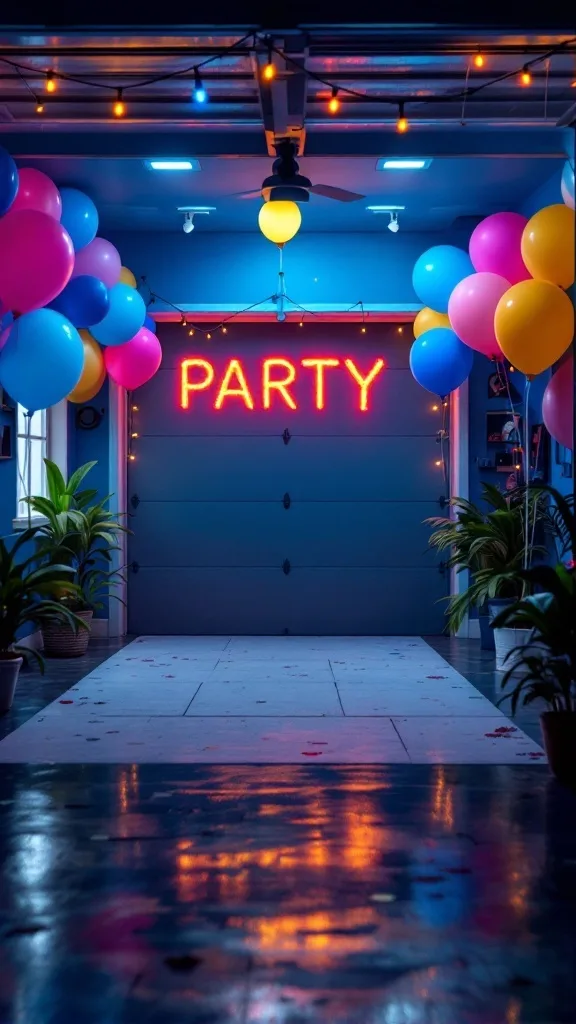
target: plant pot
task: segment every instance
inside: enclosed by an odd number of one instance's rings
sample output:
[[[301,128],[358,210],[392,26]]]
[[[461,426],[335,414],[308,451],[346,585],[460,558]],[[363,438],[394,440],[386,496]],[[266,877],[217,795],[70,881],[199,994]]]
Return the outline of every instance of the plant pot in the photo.
[[[508,657],[510,651],[517,647],[527,645],[532,634],[532,630],[526,629],[498,628],[500,629],[493,629],[496,659],[496,671],[506,671],[512,667],[513,659]]]
[[[86,653],[91,633],[91,624],[93,616],[93,610],[76,612],[75,614],[89,625],[87,629],[79,629],[77,633],[69,626],[62,623],[56,623],[43,627],[42,631],[44,644],[44,655],[48,657],[79,657]]]
[[[487,650],[494,651],[495,647],[494,640],[494,633],[490,626],[491,618],[490,612],[488,606],[484,605],[479,610],[478,621],[479,619],[481,650]]]
[[[20,669],[23,663],[23,658],[19,656],[11,658],[0,658],[0,714],[8,711],[12,706],[15,691]]]
[[[566,711],[558,712],[548,711],[541,714],[541,726],[544,744],[552,773],[561,781],[571,785],[576,785],[576,713]]]

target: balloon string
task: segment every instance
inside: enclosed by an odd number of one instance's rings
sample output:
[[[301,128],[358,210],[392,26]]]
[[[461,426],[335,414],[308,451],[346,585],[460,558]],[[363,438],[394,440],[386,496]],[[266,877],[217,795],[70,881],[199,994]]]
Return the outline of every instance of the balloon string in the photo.
[[[524,419],[524,482],[525,494],[524,531],[525,537],[524,560],[524,570],[528,569],[529,563],[529,472],[530,466],[529,443],[529,409],[530,379],[526,378],[525,386]]]
[[[25,464],[26,488],[28,499],[27,505],[28,515],[28,528],[31,529],[31,507],[30,503],[31,493],[31,475],[32,471],[31,462],[31,425],[32,413],[28,411],[25,415],[26,423],[25,458]]]

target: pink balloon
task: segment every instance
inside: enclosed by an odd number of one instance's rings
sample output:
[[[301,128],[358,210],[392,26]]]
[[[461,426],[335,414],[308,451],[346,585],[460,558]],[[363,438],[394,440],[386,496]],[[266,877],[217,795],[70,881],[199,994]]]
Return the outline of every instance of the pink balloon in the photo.
[[[493,273],[483,272],[470,275],[457,284],[451,294],[448,306],[448,313],[451,325],[460,340],[473,349],[491,358],[502,358],[502,352],[495,336],[494,323],[494,316],[497,304],[510,286],[509,282],[502,277]]]
[[[17,194],[10,208],[10,212],[26,209],[39,211],[60,221],[62,212],[62,203],[60,193],[53,181],[44,173],[33,168],[24,168],[19,171],[19,182]]]
[[[162,358],[162,351],[158,337],[146,328],[142,327],[132,339],[126,343],[118,346],[105,346],[104,351],[105,365],[110,376],[116,383],[130,391],[140,387],[152,378],[159,368]]]
[[[508,281],[512,285],[531,277],[523,262],[521,252],[521,240],[524,229],[528,221],[522,215],[511,212],[504,212],[488,216],[476,227],[470,239],[469,252],[472,263],[477,272],[488,272],[499,275]]]
[[[551,378],[545,390],[542,404],[543,420],[547,430],[554,439],[562,445],[571,449],[573,442],[573,360],[570,356],[560,366]]]
[[[104,238],[96,237],[76,254],[76,258],[73,277],[85,275],[93,276],[99,279],[109,288],[118,283],[121,271],[121,258],[116,248]]]
[[[0,221],[0,300],[6,309],[21,314],[46,306],[61,292],[70,279],[74,265],[74,250],[70,236],[58,221],[44,213],[29,209],[11,210]]]

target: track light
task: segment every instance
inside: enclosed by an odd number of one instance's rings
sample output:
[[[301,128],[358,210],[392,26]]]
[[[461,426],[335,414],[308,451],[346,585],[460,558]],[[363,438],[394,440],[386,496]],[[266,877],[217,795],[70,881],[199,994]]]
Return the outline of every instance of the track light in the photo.
[[[190,234],[194,230],[193,213],[188,211],[184,213],[183,230],[185,234]]]
[[[194,83],[193,96],[196,103],[202,104],[206,102],[208,97],[207,92],[202,82],[198,68],[194,68]]]
[[[530,86],[532,83],[532,76],[530,71],[528,67],[524,66],[520,74],[520,82],[521,86],[526,87]]]
[[[269,39],[267,46],[267,62],[263,70],[263,78],[267,81],[272,81],[276,75],[276,68],[273,62],[272,53],[272,45]]]
[[[57,84],[55,76],[53,72],[49,71],[46,75],[46,82],[45,84],[46,92],[51,94],[55,93],[57,88]]]
[[[113,113],[115,117],[120,118],[124,116],[126,112],[126,108],[122,98],[122,89],[118,89],[117,92],[116,99],[113,105]]]
[[[338,91],[337,87],[333,87],[331,97],[328,104],[328,111],[333,115],[339,112],[340,106],[340,101],[338,97]]]
[[[390,231],[396,234],[399,230],[398,214],[390,212],[390,221],[387,226]]]
[[[396,124],[396,130],[400,133],[405,133],[409,128],[408,121],[405,115],[404,108],[404,101],[399,101],[398,116]]]

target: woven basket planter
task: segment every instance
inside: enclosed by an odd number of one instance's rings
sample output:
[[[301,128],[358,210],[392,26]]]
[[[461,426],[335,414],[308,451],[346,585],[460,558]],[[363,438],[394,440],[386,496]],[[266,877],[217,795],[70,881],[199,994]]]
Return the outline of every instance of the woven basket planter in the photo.
[[[79,629],[77,633],[69,626],[58,623],[43,628],[44,654],[49,657],[79,657],[86,653],[91,633],[91,627],[93,611],[78,611],[77,616],[87,623],[89,629]]]

